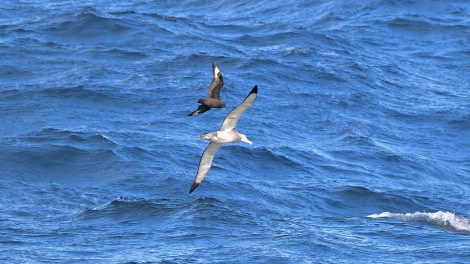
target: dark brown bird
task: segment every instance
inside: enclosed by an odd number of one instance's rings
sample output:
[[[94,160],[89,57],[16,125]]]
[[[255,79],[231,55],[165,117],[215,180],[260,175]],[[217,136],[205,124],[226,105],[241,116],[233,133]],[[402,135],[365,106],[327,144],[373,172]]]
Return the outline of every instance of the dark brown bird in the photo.
[[[189,116],[193,116],[204,113],[212,108],[224,108],[227,106],[220,99],[220,91],[224,83],[222,75],[218,67],[213,63],[212,64],[213,74],[213,78],[209,88],[207,98],[198,100],[199,106],[196,110],[187,115]]]

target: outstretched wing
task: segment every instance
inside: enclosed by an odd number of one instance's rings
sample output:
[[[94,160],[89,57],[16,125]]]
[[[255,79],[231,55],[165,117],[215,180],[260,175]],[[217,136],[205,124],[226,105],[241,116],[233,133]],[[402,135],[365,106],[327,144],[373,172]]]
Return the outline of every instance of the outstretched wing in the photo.
[[[228,114],[225,118],[222,126],[220,130],[224,130],[231,129],[235,128],[238,122],[241,115],[249,108],[250,108],[257,96],[257,92],[258,90],[257,85],[255,85],[243,102],[240,104]]]
[[[220,100],[220,91],[223,85],[224,85],[224,81],[221,73],[218,67],[213,63],[212,62],[213,74],[213,78],[210,85],[208,92],[208,98],[212,98],[215,99]]]
[[[204,151],[200,160],[198,171],[190,189],[189,193],[193,192],[203,180],[211,167],[212,162],[215,154],[222,144],[220,143],[211,142],[208,146]]]

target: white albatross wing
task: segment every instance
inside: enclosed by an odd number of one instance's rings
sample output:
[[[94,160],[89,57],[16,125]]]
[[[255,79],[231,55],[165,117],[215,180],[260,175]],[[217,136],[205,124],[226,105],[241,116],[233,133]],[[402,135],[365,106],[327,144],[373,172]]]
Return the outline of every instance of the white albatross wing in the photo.
[[[240,117],[248,108],[250,108],[257,96],[257,85],[255,85],[243,102],[240,104],[229,113],[225,118],[222,126],[220,130],[227,130],[232,129],[236,127]]]
[[[222,143],[211,142],[208,146],[204,151],[200,160],[198,171],[190,189],[189,193],[193,192],[203,180],[211,167],[212,162],[216,152],[221,147]]]

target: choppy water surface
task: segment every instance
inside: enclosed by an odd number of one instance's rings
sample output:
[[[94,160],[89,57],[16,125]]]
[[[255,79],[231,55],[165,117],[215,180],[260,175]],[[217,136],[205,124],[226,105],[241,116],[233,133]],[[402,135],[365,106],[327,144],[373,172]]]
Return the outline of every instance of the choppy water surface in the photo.
[[[371,1],[356,3],[345,1],[216,1],[130,1],[119,3],[112,1],[8,1],[0,6],[0,132],[0,260],[4,263],[407,263],[465,263],[470,256],[470,219],[468,195],[470,191],[470,5],[465,1]],[[258,98],[236,127],[255,144],[226,144],[219,151],[205,181],[189,196],[188,191],[196,173],[200,155],[208,143],[195,136],[218,129],[227,113],[244,99],[255,83],[259,88]],[[219,66],[225,81],[221,96],[228,108],[211,110],[197,117],[186,116],[197,107],[197,99],[205,96],[210,82],[212,61]]]

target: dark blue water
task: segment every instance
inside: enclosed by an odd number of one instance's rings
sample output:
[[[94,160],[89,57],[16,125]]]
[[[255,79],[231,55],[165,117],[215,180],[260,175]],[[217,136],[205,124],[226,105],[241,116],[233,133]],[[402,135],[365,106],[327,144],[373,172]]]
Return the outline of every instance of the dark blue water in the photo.
[[[45,1],[2,1],[0,18],[0,262],[4,263],[465,263],[470,256],[470,4],[466,1],[215,1]],[[187,194],[197,171],[200,155],[208,143],[196,136],[219,129],[226,114],[244,99],[255,83],[259,86],[258,99],[240,120],[237,130],[247,135],[254,145],[239,143],[222,146],[205,180],[191,195]],[[220,97],[229,106],[192,117],[186,115],[197,108],[197,99],[205,96],[210,82],[212,61],[218,65],[226,81]]]

